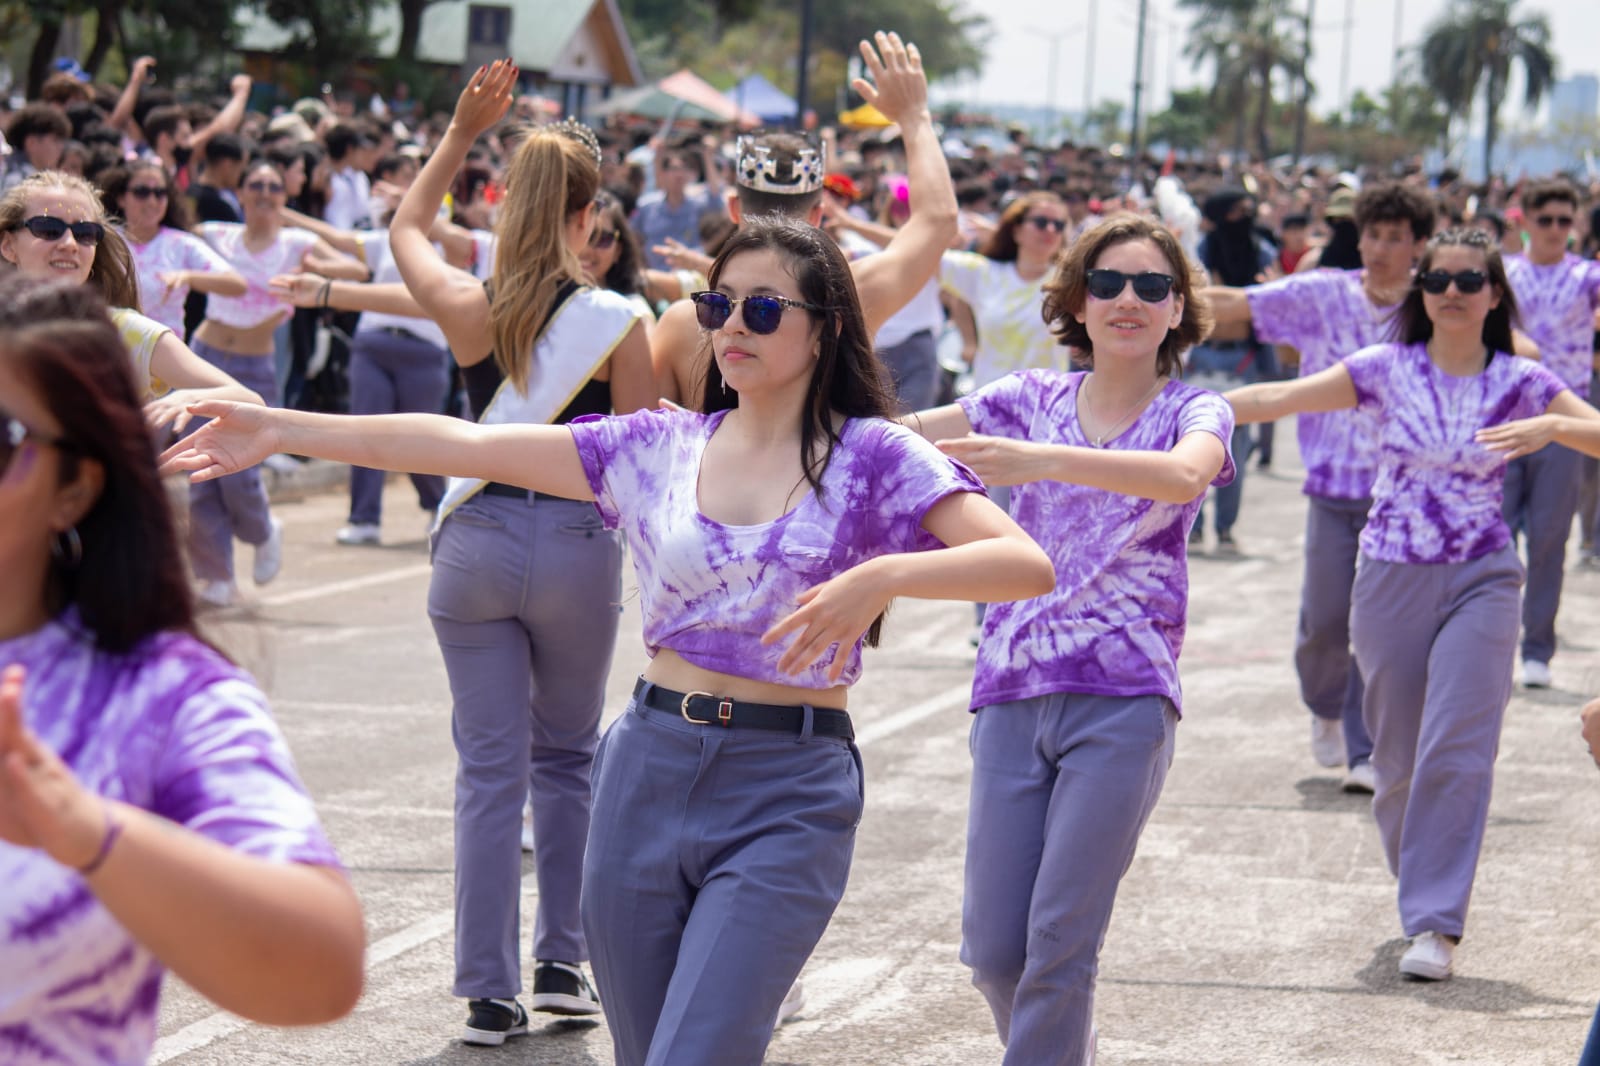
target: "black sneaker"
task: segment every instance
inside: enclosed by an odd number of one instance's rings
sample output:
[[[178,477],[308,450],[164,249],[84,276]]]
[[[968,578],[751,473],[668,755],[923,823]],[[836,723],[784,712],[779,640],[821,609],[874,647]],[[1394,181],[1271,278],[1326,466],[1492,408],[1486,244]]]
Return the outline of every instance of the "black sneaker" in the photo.
[[[600,1013],[602,1009],[598,996],[580,967],[574,964],[556,961],[535,961],[531,1007],[533,1011],[568,1016],[586,1016]]]
[[[517,1001],[482,998],[469,1000],[469,1017],[462,1040],[465,1044],[480,1046],[500,1046],[510,1037],[525,1035],[529,1032],[529,1021],[527,1012]]]

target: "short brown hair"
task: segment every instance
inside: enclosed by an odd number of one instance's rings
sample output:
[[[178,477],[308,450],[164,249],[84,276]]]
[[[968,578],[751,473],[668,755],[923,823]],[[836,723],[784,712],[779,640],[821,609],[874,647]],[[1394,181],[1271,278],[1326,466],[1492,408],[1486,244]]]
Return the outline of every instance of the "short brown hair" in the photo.
[[[1093,346],[1085,325],[1074,316],[1087,305],[1087,273],[1107,249],[1123,243],[1142,240],[1153,242],[1167,259],[1174,279],[1173,292],[1185,302],[1179,326],[1170,330],[1157,351],[1157,374],[1170,377],[1181,370],[1181,354],[1209,335],[1214,321],[1209,304],[1199,293],[1199,275],[1172,234],[1160,224],[1142,216],[1121,213],[1103,221],[1072,242],[1051,280],[1044,286],[1043,316],[1060,343],[1077,349],[1081,356],[1077,361],[1093,367]]]
[[[1522,193],[1521,202],[1525,211],[1536,210],[1552,202],[1562,202],[1570,204],[1575,211],[1582,205],[1576,188],[1570,183],[1561,179],[1534,182]]]
[[[1018,197],[1003,210],[995,228],[978,250],[984,257],[997,262],[1016,262],[1019,252],[1015,234],[1033,208],[1042,204],[1050,204],[1065,208],[1065,202],[1056,193],[1045,191],[1033,191]]]

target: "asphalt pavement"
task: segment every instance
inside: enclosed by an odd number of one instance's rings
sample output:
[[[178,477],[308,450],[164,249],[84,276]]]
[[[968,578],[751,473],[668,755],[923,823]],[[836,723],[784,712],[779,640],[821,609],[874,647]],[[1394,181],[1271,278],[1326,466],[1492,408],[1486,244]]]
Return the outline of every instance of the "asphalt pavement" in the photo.
[[[1600,991],[1599,774],[1580,742],[1576,710],[1600,690],[1600,570],[1569,568],[1553,689],[1515,692],[1506,720],[1489,826],[1456,978],[1437,985],[1403,982],[1395,968],[1404,945],[1367,798],[1341,792],[1339,775],[1315,765],[1290,657],[1298,602],[1304,506],[1287,423],[1274,473],[1249,472],[1236,557],[1216,555],[1210,544],[1192,557],[1190,631],[1180,665],[1187,699],[1175,763],[1122,890],[1102,955],[1097,1011],[1100,1064],[1475,1064],[1574,1064]],[[323,1028],[277,1031],[237,1021],[169,979],[154,1061],[184,1064],[612,1064],[603,1024],[551,1022],[498,1050],[468,1049],[458,1042],[466,1007],[452,996],[452,752],[446,679],[425,611],[428,566],[423,516],[407,481],[390,479],[382,547],[345,549],[332,543],[346,506],[339,469],[316,466],[278,489],[287,542],[283,575],[236,606],[204,616],[208,633],[254,672],[268,693],[322,816],[365,904],[370,939],[366,995],[350,1018]],[[965,826],[971,607],[902,600],[851,699],[867,770],[867,802],[849,891],[804,974],[808,1007],[773,1040],[768,1063],[856,1066],[976,1066],[1001,1060],[989,1013],[957,958]],[[644,660],[636,604],[629,598],[609,692],[607,718],[620,712]],[[524,880],[524,944],[531,934],[532,876]]]

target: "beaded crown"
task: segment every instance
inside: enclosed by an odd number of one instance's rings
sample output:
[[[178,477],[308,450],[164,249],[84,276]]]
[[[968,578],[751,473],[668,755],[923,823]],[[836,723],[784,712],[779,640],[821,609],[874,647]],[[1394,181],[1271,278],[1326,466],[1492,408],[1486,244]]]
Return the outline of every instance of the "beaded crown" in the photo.
[[[737,162],[735,172],[737,185],[757,191],[785,195],[801,195],[822,189],[826,170],[825,147],[808,139],[808,146],[797,152],[788,176],[779,177],[779,161],[773,158],[770,148],[757,144],[757,136],[740,136],[736,143]]]
[[[549,125],[545,129],[580,142],[592,153],[597,167],[603,163],[603,156],[597,136],[592,129],[572,116],[563,120]]]

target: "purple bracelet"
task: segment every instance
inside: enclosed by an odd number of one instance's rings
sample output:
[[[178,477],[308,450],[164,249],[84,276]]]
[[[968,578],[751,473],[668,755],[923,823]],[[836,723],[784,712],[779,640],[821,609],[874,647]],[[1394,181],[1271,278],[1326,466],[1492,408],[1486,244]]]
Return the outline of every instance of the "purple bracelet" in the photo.
[[[123,827],[121,822],[113,818],[108,805],[104,809],[106,829],[97,853],[87,865],[77,868],[80,875],[85,877],[93,875],[105,862],[116,841],[122,833]]]

